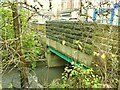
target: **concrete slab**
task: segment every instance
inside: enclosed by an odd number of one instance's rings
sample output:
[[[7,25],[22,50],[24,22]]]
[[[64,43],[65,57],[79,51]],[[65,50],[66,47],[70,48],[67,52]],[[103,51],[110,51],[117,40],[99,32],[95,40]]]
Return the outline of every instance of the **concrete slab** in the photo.
[[[90,65],[93,59],[94,58],[90,55],[84,54],[86,53],[81,52],[78,50],[65,45],[62,45],[62,44],[50,39],[47,39],[47,42],[46,42],[48,46],[50,46],[54,48],[56,50],[57,50],[70,58],[71,58],[75,61],[79,61],[77,62],[84,64],[88,66]],[[47,56],[48,64],[50,67],[54,66],[58,66],[66,64],[63,62],[65,60],[61,60],[61,58],[57,56],[52,53],[47,53],[46,56]]]

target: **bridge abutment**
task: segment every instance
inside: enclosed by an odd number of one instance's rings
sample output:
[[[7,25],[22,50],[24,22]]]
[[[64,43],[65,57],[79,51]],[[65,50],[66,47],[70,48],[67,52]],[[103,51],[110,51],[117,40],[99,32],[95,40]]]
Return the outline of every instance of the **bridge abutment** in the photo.
[[[49,50],[45,53],[45,55],[47,60],[48,66],[49,67],[53,67],[64,66],[68,63],[60,57],[53,53]]]

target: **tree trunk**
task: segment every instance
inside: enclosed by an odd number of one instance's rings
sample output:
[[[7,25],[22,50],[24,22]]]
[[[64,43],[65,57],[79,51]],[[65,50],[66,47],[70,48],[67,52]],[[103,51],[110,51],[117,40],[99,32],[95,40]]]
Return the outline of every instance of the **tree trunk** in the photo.
[[[22,47],[21,43],[21,39],[20,38],[21,34],[19,33],[21,33],[20,29],[19,16],[18,12],[17,5],[13,3],[11,9],[12,7],[12,14],[14,21],[13,19],[13,24],[15,35],[16,40],[17,38],[16,43],[16,50],[19,55],[20,61],[20,67],[18,68],[20,68],[21,82],[21,88],[25,88],[23,89],[28,88],[29,83],[28,82],[28,74],[27,65],[24,55],[23,56],[21,45]]]

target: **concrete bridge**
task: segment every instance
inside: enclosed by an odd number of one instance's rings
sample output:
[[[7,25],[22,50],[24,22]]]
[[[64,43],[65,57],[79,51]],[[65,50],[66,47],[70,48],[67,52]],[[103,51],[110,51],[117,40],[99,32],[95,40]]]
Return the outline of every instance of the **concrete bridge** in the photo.
[[[68,62],[71,63],[73,62],[80,65],[80,64],[84,64],[84,65],[89,67],[94,59],[93,51],[94,52],[100,52],[100,54],[105,53],[109,54],[114,53],[115,55],[118,50],[118,27],[116,26],[100,24],[92,23],[75,22],[61,21],[48,21],[46,25],[46,42],[48,50],[46,54],[46,55],[48,62],[48,66],[51,67],[59,66],[64,65]]]

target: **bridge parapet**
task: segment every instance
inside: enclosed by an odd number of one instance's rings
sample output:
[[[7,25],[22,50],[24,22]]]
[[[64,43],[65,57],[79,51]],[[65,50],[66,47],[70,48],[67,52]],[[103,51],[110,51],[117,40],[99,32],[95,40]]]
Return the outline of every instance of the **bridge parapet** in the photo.
[[[78,22],[60,21],[48,21],[46,25],[46,29],[47,45],[53,47],[54,49],[59,51],[73,59],[78,62],[83,63],[87,65],[90,65],[93,59],[93,52],[97,52],[110,54],[112,53],[117,54],[118,52],[118,28],[117,26],[101,24],[82,22]]]

